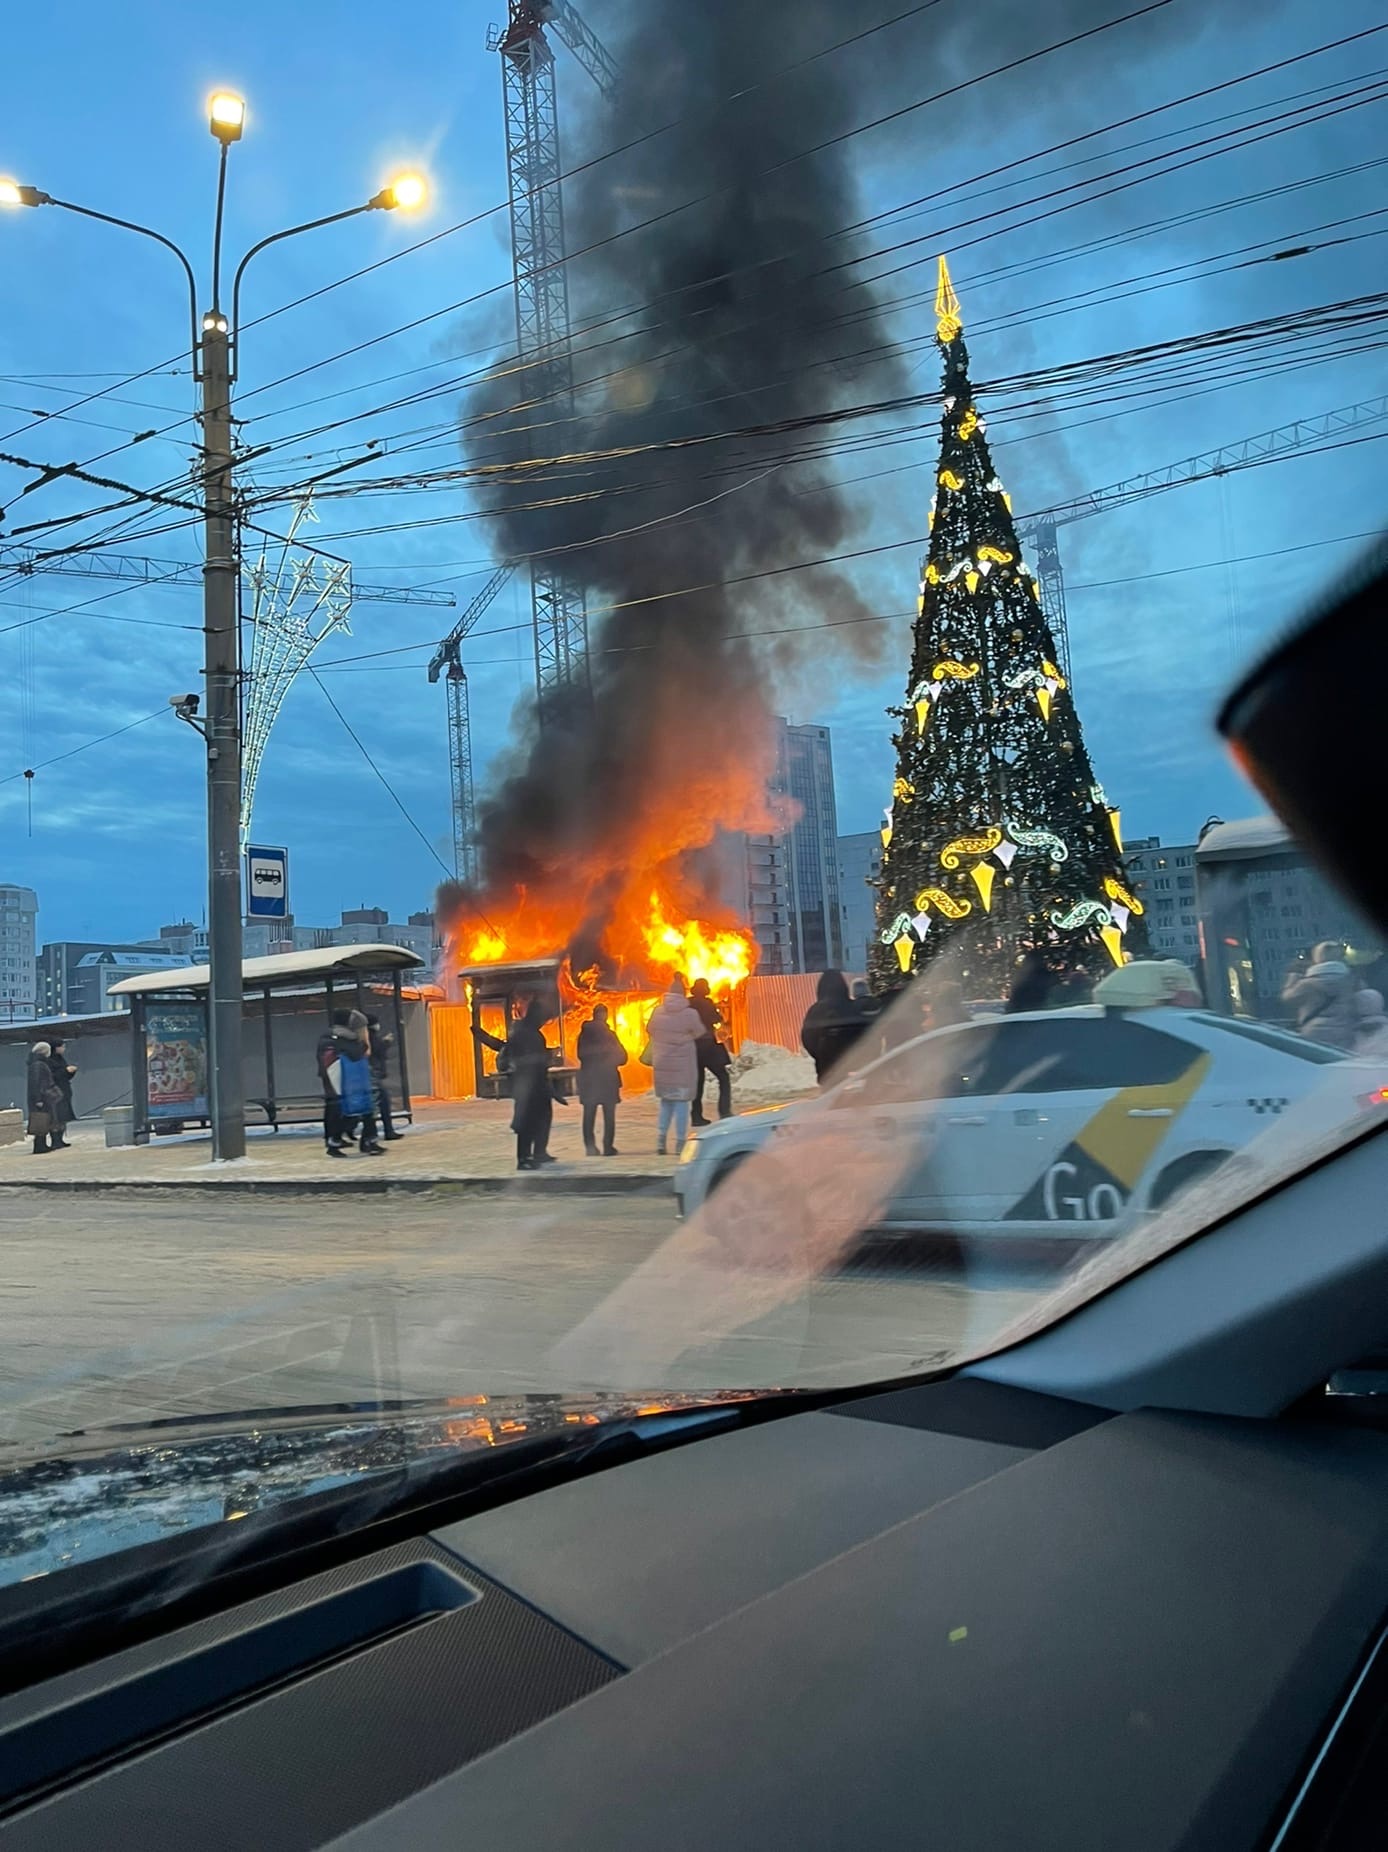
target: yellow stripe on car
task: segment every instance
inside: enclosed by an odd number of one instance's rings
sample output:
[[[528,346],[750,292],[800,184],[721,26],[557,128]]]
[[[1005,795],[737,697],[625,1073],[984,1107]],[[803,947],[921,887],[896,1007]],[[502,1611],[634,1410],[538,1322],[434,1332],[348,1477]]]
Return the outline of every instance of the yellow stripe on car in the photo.
[[[1103,1168],[1124,1191],[1131,1192],[1179,1117],[1203,1083],[1213,1062],[1210,1053],[1202,1053],[1178,1079],[1168,1083],[1130,1086],[1117,1091],[1077,1133],[1072,1143]]]

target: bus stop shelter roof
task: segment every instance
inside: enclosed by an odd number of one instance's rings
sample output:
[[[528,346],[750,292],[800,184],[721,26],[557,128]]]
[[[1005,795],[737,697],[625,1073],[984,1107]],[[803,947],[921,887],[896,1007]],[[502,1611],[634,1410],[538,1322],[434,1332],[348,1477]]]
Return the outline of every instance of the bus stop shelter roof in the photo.
[[[423,962],[416,953],[402,946],[370,943],[300,951],[244,960],[242,968],[243,990],[312,985],[340,976],[375,974],[413,969]],[[119,996],[206,993],[210,976],[208,965],[195,965],[172,970],[161,970],[123,979],[109,987],[108,995]]]
[[[1200,863],[1241,860],[1276,854],[1293,854],[1298,852],[1298,846],[1284,825],[1273,816],[1265,815],[1216,824],[1208,829],[1197,844],[1196,861]]]

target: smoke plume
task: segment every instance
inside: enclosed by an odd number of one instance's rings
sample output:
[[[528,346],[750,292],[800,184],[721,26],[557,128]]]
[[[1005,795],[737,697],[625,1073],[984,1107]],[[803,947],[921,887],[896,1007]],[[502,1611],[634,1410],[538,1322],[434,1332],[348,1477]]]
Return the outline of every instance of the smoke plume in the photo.
[[[781,71],[843,37],[843,10],[827,4],[749,7],[741,0],[642,0],[614,53],[629,79],[613,107],[590,120],[591,149],[566,145],[565,162],[676,125],[566,184],[565,209],[572,266],[576,404],[526,400],[531,371],[496,378],[463,409],[468,458],[488,466],[627,448],[627,456],[520,470],[487,487],[496,552],[561,568],[587,588],[592,692],[531,713],[504,776],[480,805],[481,848],[489,895],[608,875],[698,848],[723,828],[763,827],[776,674],[872,644],[875,625],[843,623],[865,612],[850,580],[832,567],[734,582],[852,546],[856,512],[826,463],[784,465],[785,453],[823,440],[820,432],[689,443],[708,433],[802,417],[902,389],[902,377],[873,291],[844,288],[851,241],[824,237],[863,215],[849,142],[802,159],[799,151],[852,126],[862,111],[833,55],[757,86],[755,73]],[[587,82],[560,47],[562,92]]]
[[[697,887],[695,851],[725,830],[766,827],[773,713],[788,684],[831,699],[837,671],[885,640],[847,570],[824,566],[776,575],[775,569],[853,549],[870,504],[841,487],[833,458],[788,461],[865,425],[707,439],[708,434],[799,419],[915,389],[892,343],[886,299],[904,279],[865,286],[851,260],[892,236],[847,233],[872,211],[859,182],[869,155],[898,163],[909,146],[923,194],[937,174],[933,156],[965,122],[977,142],[983,110],[1048,112],[1049,59],[860,138],[848,132],[897,106],[1131,10],[1116,0],[1068,0],[1021,19],[1015,7],[943,5],[841,51],[826,49],[892,15],[886,0],[633,0],[609,46],[625,77],[617,97],[571,126],[588,80],[556,39],[566,169],[633,142],[564,185],[576,386],[573,405],[555,397],[541,369],[503,367],[462,409],[467,460],[486,469],[480,488],[496,553],[562,571],[587,588],[592,689],[521,714],[516,743],[480,807],[480,845],[489,907],[516,893],[579,892],[585,937],[600,945],[604,910],[651,868],[679,869]],[[1063,76],[1072,83],[1108,64],[1131,31],[1163,37],[1161,11],[1063,54]],[[916,333],[931,326],[928,296],[913,309]],[[443,917],[457,913],[460,896],[442,895]]]

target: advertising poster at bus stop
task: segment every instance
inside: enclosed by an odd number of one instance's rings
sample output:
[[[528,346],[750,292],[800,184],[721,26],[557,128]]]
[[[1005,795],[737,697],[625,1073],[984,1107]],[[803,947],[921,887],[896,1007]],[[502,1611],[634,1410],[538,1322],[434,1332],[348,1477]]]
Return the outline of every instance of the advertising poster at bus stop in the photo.
[[[146,1018],[146,1065],[148,1111],[151,1119],[207,1118],[209,1112],[207,1031],[204,1013],[200,1006],[151,1006]]]

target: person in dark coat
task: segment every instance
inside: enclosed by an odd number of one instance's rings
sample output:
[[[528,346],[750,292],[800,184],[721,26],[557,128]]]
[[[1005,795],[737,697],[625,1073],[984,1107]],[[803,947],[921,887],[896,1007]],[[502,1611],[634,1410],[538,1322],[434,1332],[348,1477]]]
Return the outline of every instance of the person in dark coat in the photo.
[[[689,992],[688,1004],[700,1018],[704,1030],[696,1044],[698,1063],[698,1078],[691,1119],[692,1125],[701,1126],[709,1123],[703,1111],[705,1077],[710,1074],[714,1076],[718,1090],[718,1115],[721,1120],[732,1116],[730,1068],[731,1062],[727,1048],[719,1041],[716,1031],[723,1021],[721,1013],[711,997],[709,980],[701,978],[694,981]]]
[[[600,1155],[596,1139],[597,1113],[602,1110],[604,1133],[602,1156],[618,1155],[614,1140],[616,1109],[621,1096],[620,1069],[628,1059],[627,1051],[609,1024],[607,1005],[598,1005],[580,1031],[577,1042],[578,1092],[583,1109],[582,1126],[585,1153],[589,1156]]]
[[[498,1071],[510,1073],[513,1108],[511,1126],[517,1141],[517,1169],[529,1171],[556,1161],[547,1150],[552,1123],[554,1096],[549,1047],[542,1031],[548,1015],[543,1001],[532,997],[523,1016],[514,1024],[504,1044],[478,1028],[473,1034],[486,1045],[498,1050]]]
[[[369,1013],[366,1019],[370,1045],[368,1058],[372,1078],[374,1102],[384,1140],[395,1141],[404,1136],[394,1128],[389,1088],[389,1068],[391,1052],[395,1043],[394,1035],[384,1030],[377,1015]]]
[[[801,1043],[815,1064],[817,1078],[822,1088],[840,1077],[839,1066],[865,1032],[869,1020],[860,1001],[850,996],[847,982],[841,971],[832,968],[822,972],[818,980],[816,1002],[809,1007],[802,1024]]]
[[[365,1155],[384,1155],[384,1146],[378,1142],[368,1051],[366,1019],[359,1012],[341,1009],[334,1011],[330,1028],[320,1037],[317,1048],[317,1064],[324,1091],[324,1137],[327,1156],[343,1158],[355,1126],[360,1125],[360,1151]]]
[[[54,1080],[51,1063],[51,1044],[40,1041],[32,1045],[27,1068],[28,1131],[33,1140],[33,1155],[44,1155],[58,1147],[49,1144],[50,1135],[56,1135],[61,1146],[61,1122],[59,1117],[62,1096]]]
[[[1045,953],[1034,947],[1023,955],[1004,1008],[1006,1014],[1044,1010],[1052,1003],[1058,977],[1050,968]]]
[[[73,1103],[72,1085],[77,1069],[68,1063],[65,1040],[56,1036],[51,1042],[50,1064],[54,1082],[61,1096],[61,1104],[56,1118],[51,1148],[69,1148],[64,1131],[76,1116]]]

